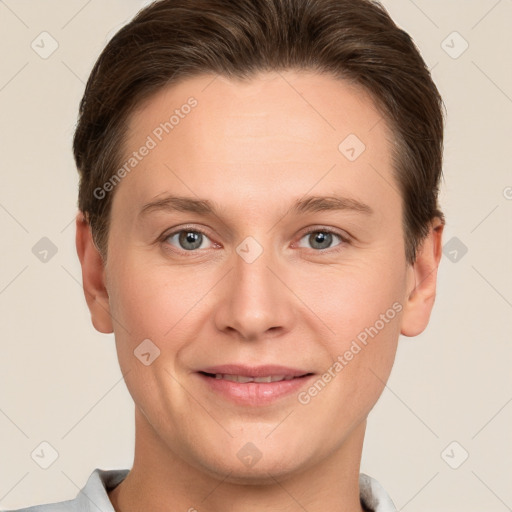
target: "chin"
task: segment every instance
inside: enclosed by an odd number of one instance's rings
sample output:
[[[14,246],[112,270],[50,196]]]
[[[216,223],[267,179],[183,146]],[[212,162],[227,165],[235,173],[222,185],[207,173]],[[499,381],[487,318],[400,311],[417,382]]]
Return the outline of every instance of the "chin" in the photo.
[[[194,457],[202,469],[215,478],[220,478],[224,481],[244,485],[256,485],[275,484],[276,479],[280,481],[304,470],[309,465],[314,463],[310,459],[311,446],[306,446],[303,442],[279,443],[271,442],[262,435],[261,439],[251,442],[246,438],[230,439],[229,443],[221,442],[214,447],[204,446],[203,450],[196,445],[194,447]],[[209,453],[208,459],[204,457],[205,453]]]
[[[223,482],[241,485],[264,485],[275,484],[276,480],[281,481],[300,471],[300,464],[297,460],[295,463],[289,462],[284,465],[278,453],[274,460],[265,460],[261,459],[258,463],[251,467],[245,467],[241,464],[234,463],[230,461],[224,465],[208,468],[210,473],[214,473],[217,478],[221,477]]]

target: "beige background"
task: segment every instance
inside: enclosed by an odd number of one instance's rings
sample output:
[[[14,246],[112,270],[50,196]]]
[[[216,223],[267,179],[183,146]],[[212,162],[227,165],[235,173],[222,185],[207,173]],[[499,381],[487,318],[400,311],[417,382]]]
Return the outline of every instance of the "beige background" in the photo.
[[[512,511],[512,346],[512,172],[510,150],[512,139],[512,31],[512,0],[388,0],[384,2],[399,25],[409,31],[420,48],[445,99],[448,112],[442,205],[447,217],[444,242],[449,244],[441,261],[437,300],[428,329],[416,338],[401,338],[394,371],[379,402],[370,417],[361,470],[377,478],[391,495],[398,508],[407,512],[448,511]],[[0,368],[0,505],[3,509],[73,498],[94,468],[130,467],[133,454],[133,406],[118,367],[112,336],[101,335],[92,328],[82,291],[80,269],[74,246],[74,220],[78,178],[70,151],[78,104],[90,69],[109,36],[144,4],[135,0],[82,1],[7,0],[0,3],[0,125],[1,157],[0,222],[2,244],[0,274],[1,347]],[[58,457],[48,469],[42,469],[30,455],[45,440],[58,452]],[[44,60],[30,46],[45,30],[59,43],[56,51]],[[58,251],[44,263],[31,250],[42,237],[50,239]],[[458,469],[451,468],[461,462],[467,450],[469,457]],[[455,59],[466,42],[470,47]],[[468,248],[462,256],[461,244]]]

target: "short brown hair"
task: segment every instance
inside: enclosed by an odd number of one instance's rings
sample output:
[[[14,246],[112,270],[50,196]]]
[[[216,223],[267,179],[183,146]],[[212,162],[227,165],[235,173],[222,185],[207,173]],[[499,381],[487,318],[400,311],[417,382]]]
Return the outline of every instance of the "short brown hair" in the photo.
[[[94,192],[111,178],[120,165],[129,116],[140,103],[162,88],[184,79],[206,73],[213,73],[232,78],[249,79],[259,72],[292,69],[324,72],[362,86],[372,97],[396,138],[393,148],[394,176],[403,201],[404,211],[402,222],[408,263],[414,263],[418,246],[428,233],[430,221],[438,216],[444,224],[444,216],[437,204],[440,178],[442,173],[443,133],[443,102],[426,65],[410,36],[393,22],[382,5],[373,0],[158,0],[141,11],[110,40],[96,62],[88,80],[80,106],[79,118],[74,137],[73,151],[80,178],[78,205],[90,224],[95,244],[106,259],[109,221],[113,192],[98,200]]]

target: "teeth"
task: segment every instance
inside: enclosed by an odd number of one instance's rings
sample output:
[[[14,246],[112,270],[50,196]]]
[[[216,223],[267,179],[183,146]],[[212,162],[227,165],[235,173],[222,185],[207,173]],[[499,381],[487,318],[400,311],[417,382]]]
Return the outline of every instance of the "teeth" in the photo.
[[[236,382],[242,383],[246,383],[254,381],[252,377],[241,376],[235,375],[224,375],[224,378],[228,380],[232,380]]]
[[[215,374],[215,379],[222,379],[242,383],[256,382],[257,383],[265,383],[276,382],[286,380],[291,380],[295,377],[282,375],[259,377],[249,377],[237,375],[223,374]]]
[[[273,381],[272,375],[267,377],[262,377],[254,378],[254,382],[267,383],[269,383]]]

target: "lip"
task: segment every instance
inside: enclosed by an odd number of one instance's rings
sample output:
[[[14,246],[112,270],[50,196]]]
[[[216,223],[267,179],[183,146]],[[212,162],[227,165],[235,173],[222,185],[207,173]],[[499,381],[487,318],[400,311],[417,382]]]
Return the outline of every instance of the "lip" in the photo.
[[[278,365],[267,365],[253,366],[234,364],[226,364],[224,365],[215,366],[199,369],[202,372],[213,374],[224,374],[237,375],[249,377],[264,377],[270,375],[281,375],[297,377],[310,373],[312,373],[306,370]]]
[[[251,406],[264,406],[297,392],[310,381],[314,374],[305,370],[277,365],[266,365],[254,367],[235,364],[215,366],[202,369],[196,372],[201,381],[207,386],[209,390],[238,405]],[[292,380],[259,383],[255,382],[242,383],[211,377],[204,374],[221,374],[238,375],[248,377],[262,377],[274,375],[294,376]]]

